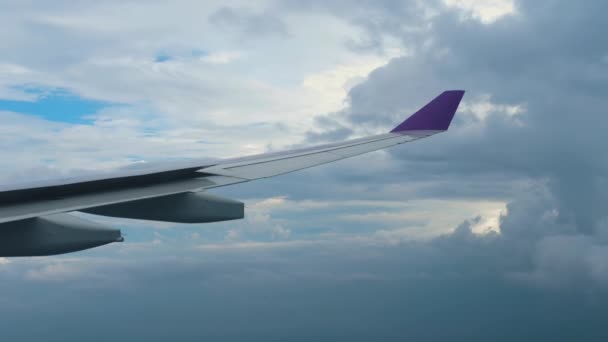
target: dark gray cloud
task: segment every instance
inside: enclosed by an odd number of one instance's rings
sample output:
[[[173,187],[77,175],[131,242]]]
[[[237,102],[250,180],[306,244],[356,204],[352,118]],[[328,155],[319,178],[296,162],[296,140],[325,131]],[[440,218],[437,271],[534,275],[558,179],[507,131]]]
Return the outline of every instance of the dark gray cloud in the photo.
[[[223,340],[330,340],[343,339],[362,341],[371,339],[400,340],[405,338],[433,341],[464,338],[474,341],[526,339],[560,341],[572,340],[597,341],[607,337],[603,324],[607,301],[600,288],[595,291],[579,291],[591,277],[607,276],[606,272],[586,272],[591,269],[576,262],[584,259],[562,253],[586,254],[589,247],[581,236],[567,241],[556,235],[546,240],[540,254],[531,259],[526,254],[534,249],[520,243],[535,239],[535,229],[545,229],[552,224],[545,211],[552,206],[546,192],[540,191],[516,201],[503,225],[506,239],[495,234],[481,236],[470,233],[471,222],[465,222],[453,233],[428,242],[409,242],[394,246],[353,243],[323,242],[282,247],[189,251],[176,251],[172,257],[160,258],[162,247],[148,257],[110,261],[95,257],[55,264],[36,259],[26,259],[2,266],[0,290],[11,295],[2,298],[1,322],[27,321],[37,323],[27,328],[13,324],[2,326],[2,336],[12,339],[44,339],[49,341],[104,340],[127,337],[131,340],[161,341],[169,338],[182,341],[198,340],[205,337]],[[521,222],[539,221],[538,225],[518,232]],[[553,257],[566,258],[567,262],[555,263]],[[561,273],[573,275],[577,277],[566,280]],[[569,231],[564,227],[553,231]],[[552,287],[547,291],[546,279]]]
[[[318,128],[308,136],[312,141],[339,139],[351,128],[375,126],[387,128],[399,121],[394,114],[414,110],[443,89],[467,88],[467,101],[474,103],[490,93],[492,102],[502,105],[520,105],[526,110],[515,116],[507,115],[497,108],[489,111],[484,121],[462,112],[448,134],[392,151],[391,155],[407,165],[401,175],[383,174],[382,180],[370,180],[352,164],[331,173],[341,175],[331,180],[338,185],[328,187],[334,197],[358,195],[374,196],[374,190],[386,197],[386,188],[403,182],[414,191],[407,193],[417,198],[427,195],[438,197],[458,196],[511,198],[507,214],[501,218],[502,235],[481,238],[493,247],[479,251],[480,264],[518,283],[554,289],[602,294],[605,287],[602,258],[606,249],[604,233],[607,216],[606,158],[602,156],[604,146],[600,138],[608,124],[605,109],[608,102],[598,89],[608,89],[603,48],[598,49],[595,42],[584,38],[593,36],[597,26],[606,26],[601,16],[585,16],[591,3],[581,6],[568,5],[568,14],[556,15],[562,9],[557,2],[542,10],[529,4],[519,4],[517,16],[507,16],[490,25],[471,20],[464,21],[454,11],[441,11],[431,21],[430,32],[432,40],[419,41],[414,55],[399,58],[372,73],[367,81],[355,87],[349,94],[349,108],[318,120]],[[445,249],[463,247],[457,233],[451,238],[439,239]],[[303,196],[320,196],[325,191],[309,185]],[[471,261],[449,255],[444,257],[457,261],[455,269]],[[386,32],[395,35],[404,34],[386,24]],[[566,51],[574,40],[577,45],[577,52]],[[517,186],[519,181],[540,184],[536,186]],[[436,184],[429,188],[422,185],[425,179]],[[584,21],[593,29],[578,30]],[[601,12],[604,4],[597,3],[596,11]],[[505,264],[513,263],[514,268],[501,268]],[[588,49],[579,45],[584,41],[590,45]],[[388,22],[393,12],[387,11]]]
[[[406,46],[424,37],[429,24],[428,17],[428,9],[443,6],[440,0],[432,0],[423,2],[415,1],[382,0],[378,1],[363,0],[347,1],[322,1],[316,0],[303,2],[295,0],[278,1],[278,7],[287,11],[328,13],[357,26],[365,28],[364,34],[346,41],[345,44],[357,51],[367,50],[371,49],[380,52],[384,51],[384,36],[388,34],[398,37],[406,42]]]
[[[434,174],[459,179],[464,174],[486,175],[490,173],[549,180],[548,185],[556,196],[562,217],[571,215],[580,230],[589,234],[606,213],[606,173],[608,159],[603,157],[604,145],[600,138],[608,124],[605,108],[608,104],[603,92],[608,88],[608,69],[605,60],[607,42],[597,33],[607,26],[600,13],[605,11],[606,3],[594,1],[581,6],[551,0],[542,4],[523,2],[517,4],[518,15],[504,17],[489,25],[473,20],[464,20],[454,11],[441,11],[431,20],[430,37],[418,42],[413,55],[396,59],[371,74],[368,81],[356,86],[349,94],[350,106],[342,112],[329,115],[348,122],[354,125],[388,127],[396,122],[395,114],[414,109],[444,89],[463,88],[468,90],[465,100],[474,101],[484,94],[491,94],[491,100],[497,104],[522,105],[526,111],[515,118],[491,110],[486,121],[474,123],[469,115],[457,117],[449,135],[435,138],[416,148],[394,149],[394,156],[409,162],[422,175]],[[377,23],[386,20],[386,32],[396,35],[404,35],[390,24],[401,12],[393,9],[376,19]],[[330,129],[325,136],[316,131],[314,136],[330,138],[335,129]]]
[[[536,288],[540,292],[516,298],[535,301],[538,316],[527,316],[527,337],[567,339],[571,332],[587,324],[567,319],[579,309],[586,322],[594,321],[599,313],[592,305],[606,300],[606,223],[608,219],[605,144],[602,139],[608,120],[605,109],[608,103],[604,93],[608,89],[607,44],[600,32],[608,28],[602,15],[606,10],[605,2],[568,3],[552,1],[548,2],[519,2],[517,15],[504,17],[491,24],[465,19],[453,11],[440,10],[431,21],[424,41],[390,25],[402,13],[394,8],[376,17],[373,27],[361,21],[361,27],[375,33],[376,27],[384,27],[384,33],[402,37],[416,51],[412,55],[396,59],[371,74],[368,80],[352,89],[349,94],[349,107],[342,112],[328,114],[309,135],[310,141],[340,139],[349,128],[376,126],[388,128],[397,121],[395,114],[413,110],[444,89],[467,89],[466,101],[475,102],[490,94],[492,102],[501,105],[519,105],[526,110],[515,116],[505,115],[499,107],[490,110],[485,120],[476,119],[465,110],[456,120],[448,134],[392,151],[391,155],[409,166],[399,181],[418,189],[423,178],[447,182],[446,192],[437,185],[431,193],[438,197],[447,196],[450,192],[488,198],[493,196],[511,198],[507,213],[501,219],[502,234],[480,237],[468,233],[467,224],[459,227],[453,235],[434,240],[427,247],[440,249],[439,258],[428,263],[418,260],[427,273],[429,284],[440,278],[439,265],[449,264],[457,275],[464,267],[483,270],[493,279],[490,283],[478,282],[471,273],[461,272],[472,292],[493,293],[493,300],[505,300],[513,304],[495,302],[501,314],[520,315],[522,303],[509,296],[523,288]],[[468,314],[476,315],[489,308],[473,293],[467,293]],[[544,331],[543,325],[548,324],[541,315],[568,323],[568,327],[560,326],[561,336]],[[456,333],[461,337],[484,336],[491,340],[511,335],[502,329],[495,335],[481,328],[467,336],[463,330]],[[337,173],[347,181],[339,186],[346,187],[358,178],[357,168],[345,167]],[[597,327],[586,326],[585,334],[591,341],[604,335]],[[470,191],[471,184],[488,184],[485,196]],[[351,18],[354,14],[348,10],[341,12],[329,9],[331,13]],[[538,186],[516,187],[517,182],[526,180]],[[440,338],[438,333],[425,336],[431,340]],[[449,298],[435,308],[449,306]],[[501,175],[503,187],[495,185]],[[389,183],[400,179],[388,177]]]

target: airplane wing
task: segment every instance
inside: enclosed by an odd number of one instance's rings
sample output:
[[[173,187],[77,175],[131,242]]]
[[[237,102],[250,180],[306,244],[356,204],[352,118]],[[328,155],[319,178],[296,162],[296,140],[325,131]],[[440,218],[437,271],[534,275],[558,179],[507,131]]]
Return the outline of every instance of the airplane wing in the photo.
[[[51,181],[0,188],[0,256],[48,255],[75,251],[123,240],[119,230],[111,229],[66,213],[76,211],[115,217],[190,223],[212,222],[244,218],[244,205],[240,202],[208,194],[203,190],[270,177],[327,163],[427,137],[447,130],[465,91],[453,90],[444,92],[408,118],[388,133],[336,143],[312,147],[224,160],[199,160],[168,164],[147,168],[131,169],[109,174]]]

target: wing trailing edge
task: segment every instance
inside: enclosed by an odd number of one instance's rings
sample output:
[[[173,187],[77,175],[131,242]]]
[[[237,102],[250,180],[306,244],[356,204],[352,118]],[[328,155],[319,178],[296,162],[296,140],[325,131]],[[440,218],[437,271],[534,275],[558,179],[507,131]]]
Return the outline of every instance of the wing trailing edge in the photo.
[[[340,160],[416,140],[446,131],[449,127],[464,93],[462,90],[450,90],[442,93],[388,133],[324,145],[222,160],[194,160],[139,169],[131,172],[118,171],[114,173],[77,179],[50,181],[22,186],[12,187],[0,192],[0,240],[10,238],[16,241],[35,239],[46,234],[56,226],[34,218],[56,218],[68,212],[81,211],[109,216],[128,218],[140,218],[173,222],[209,222],[242,217],[242,203],[205,196],[187,195],[209,189],[278,175]],[[0,245],[0,255],[34,255],[29,249],[4,251]],[[200,208],[210,204],[215,208],[208,217]],[[97,237],[90,234],[76,246],[88,246],[89,240]],[[108,241],[121,240],[113,235],[118,233],[110,230]],[[70,229],[81,224],[70,220]],[[73,243],[67,236],[60,243]],[[162,210],[171,212],[156,213],[151,210]],[[72,231],[61,228],[67,233]]]

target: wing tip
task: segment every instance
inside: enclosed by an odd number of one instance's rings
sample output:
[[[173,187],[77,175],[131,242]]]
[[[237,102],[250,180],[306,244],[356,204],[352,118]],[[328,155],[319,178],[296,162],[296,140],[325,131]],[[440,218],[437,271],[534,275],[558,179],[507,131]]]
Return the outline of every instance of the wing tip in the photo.
[[[417,131],[421,130],[428,131],[446,131],[449,127],[456,111],[464,95],[465,90],[446,90],[435,98],[392,130],[391,133],[397,133],[407,131]]]

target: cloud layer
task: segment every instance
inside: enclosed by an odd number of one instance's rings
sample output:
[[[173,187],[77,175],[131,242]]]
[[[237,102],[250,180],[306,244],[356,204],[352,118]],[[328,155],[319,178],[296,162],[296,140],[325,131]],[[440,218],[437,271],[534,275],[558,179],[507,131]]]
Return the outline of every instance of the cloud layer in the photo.
[[[529,1],[352,1],[282,1],[222,4],[125,2],[96,4],[86,1],[49,7],[27,2],[0,4],[0,17],[15,30],[0,36],[0,98],[37,102],[39,94],[58,89],[83,98],[109,104],[82,123],[49,121],[23,113],[0,112],[0,143],[9,154],[2,161],[2,179],[45,177],[178,156],[230,155],[347,138],[387,130],[445,88],[467,89],[467,96],[449,132],[414,144],[274,179],[218,190],[220,194],[246,200],[249,214],[245,221],[192,226],[94,218],[125,229],[128,242],[64,257],[0,260],[2,335],[11,340],[106,340],[120,336],[135,340],[199,340],[204,337],[225,340],[371,340],[561,340],[602,340],[608,335],[603,327],[608,285],[607,159],[602,138],[608,123],[605,113],[608,70],[603,2]]]

